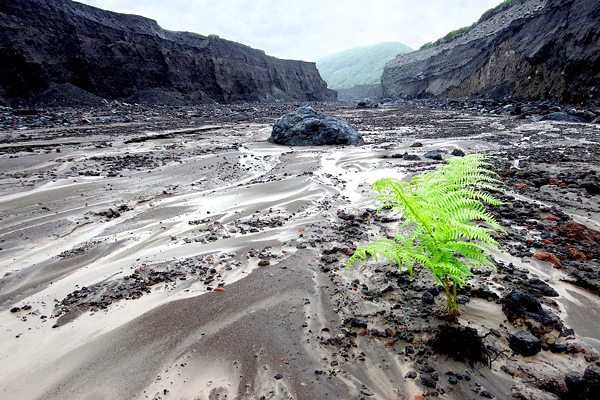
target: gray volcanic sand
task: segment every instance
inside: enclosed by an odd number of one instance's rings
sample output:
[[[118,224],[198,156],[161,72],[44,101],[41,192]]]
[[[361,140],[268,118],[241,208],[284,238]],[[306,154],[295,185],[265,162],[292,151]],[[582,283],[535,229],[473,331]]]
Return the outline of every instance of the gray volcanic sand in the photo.
[[[347,257],[339,253],[331,271],[324,269],[323,250],[360,245],[398,227],[376,224],[359,236],[348,236],[338,227],[340,209],[359,213],[373,208],[368,185],[382,176],[405,177],[431,165],[432,161],[412,162],[390,156],[406,152],[421,155],[430,150],[441,150],[446,158],[453,149],[494,154],[507,148],[498,141],[510,140],[513,146],[562,145],[585,139],[588,146],[597,146],[598,128],[550,122],[534,124],[498,116],[482,117],[454,111],[437,112],[390,106],[377,110],[339,109],[338,113],[357,125],[368,145],[360,147],[286,147],[267,143],[272,124],[251,123],[187,126],[164,133],[140,125],[67,131],[62,138],[48,138],[54,131],[31,131],[33,150],[0,154],[0,342],[0,397],[8,399],[225,399],[359,399],[411,399],[427,391],[418,380],[405,379],[406,373],[419,367],[403,353],[404,345],[386,346],[386,340],[367,335],[348,340],[342,315],[360,315],[376,325],[390,304],[363,301],[351,282],[357,279],[371,286],[378,282],[374,262],[343,269]],[[562,272],[532,258],[523,266],[552,285],[561,295],[557,300],[562,318],[589,352],[600,352],[599,296],[560,280]],[[548,376],[586,368],[582,354],[562,355],[545,352],[533,357],[509,356],[505,336],[518,330],[506,322],[500,305],[481,298],[461,306],[460,322],[486,332],[503,324],[503,342],[494,343],[508,354],[500,357],[505,365],[519,365]],[[467,372],[497,398],[509,398],[515,384],[536,398],[554,398],[501,370],[498,361],[490,367],[468,365],[433,354],[440,375],[449,370]],[[97,297],[132,282],[134,273],[144,278],[150,269],[170,272],[172,278],[143,289],[143,295],[114,298],[104,307],[83,305],[64,310],[63,299],[86,288],[98,288]],[[598,225],[597,205],[586,208],[568,202],[563,209],[592,228]],[[464,382],[451,388],[442,375],[439,387],[446,387],[445,399],[481,398]],[[378,115],[402,115],[396,125],[378,125]],[[496,259],[520,264],[520,258],[498,251]],[[434,325],[434,316],[414,323],[423,327]],[[422,343],[430,337],[426,329],[412,343]],[[121,210],[118,217],[105,216],[108,209]],[[416,278],[432,285],[425,273]],[[442,294],[435,306],[445,307]],[[547,194],[550,205],[557,195]],[[418,140],[424,147],[409,147]]]

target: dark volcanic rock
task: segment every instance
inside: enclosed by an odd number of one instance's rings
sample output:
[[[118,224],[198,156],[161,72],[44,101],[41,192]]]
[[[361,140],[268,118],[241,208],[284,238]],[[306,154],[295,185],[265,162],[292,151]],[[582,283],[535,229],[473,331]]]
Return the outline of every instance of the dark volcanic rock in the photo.
[[[410,154],[406,153],[403,156],[404,160],[411,161],[420,161],[421,159],[418,155],[414,154]]]
[[[491,363],[488,352],[482,340],[478,335],[476,329],[468,327],[453,325],[440,325],[437,330],[437,335],[429,342],[435,351],[442,354],[446,354],[459,361],[466,361],[470,363],[480,362],[487,365]]]
[[[361,135],[346,120],[329,116],[323,113],[315,111],[312,107],[300,107],[296,111],[286,114],[277,120],[273,127],[272,134],[268,139],[269,142],[286,145],[297,146],[326,145],[334,145],[338,144],[349,145],[363,145],[364,141]]]
[[[436,383],[431,377],[427,376],[422,376],[421,378],[421,382],[423,385],[423,386],[435,389],[437,385]]]
[[[535,336],[540,337],[544,334],[552,331],[559,323],[558,319],[549,315],[542,307],[540,302],[533,296],[529,294],[516,291],[512,291],[502,301],[502,310],[505,314],[510,322],[516,325],[525,325]]]
[[[449,41],[397,57],[387,63],[382,76],[383,97],[401,98],[452,97],[480,94],[497,98],[512,94],[516,94],[528,98],[548,98],[570,103],[598,101],[597,89],[600,85],[600,3],[596,0],[522,0],[488,18],[482,18],[473,28]]]
[[[600,392],[600,366],[596,364],[592,364],[586,368],[583,376],[576,372],[572,372],[565,377],[565,382],[568,388],[569,399],[586,400],[593,400],[597,399]]]
[[[423,157],[435,160],[443,160],[443,158],[440,152],[435,150],[431,151],[430,151],[424,154]]]
[[[537,278],[530,278],[527,286],[532,289],[534,289],[544,296],[553,297],[558,297],[559,295],[557,291],[545,282]]]
[[[560,121],[569,122],[584,123],[587,121],[586,120],[580,117],[579,117],[561,112],[554,112],[549,114],[541,116],[535,120],[542,121],[547,121],[545,120],[554,121]]]
[[[586,189],[586,190],[589,194],[594,195],[600,194],[600,187],[597,183],[589,181],[584,181],[579,184],[579,187]]]
[[[534,336],[529,332],[525,330],[521,330],[510,336],[509,341],[510,348],[516,353],[521,354],[525,356],[531,356],[536,354],[541,351],[541,343],[539,339]]]
[[[376,108],[378,107],[378,103],[368,98],[366,98],[357,102],[357,108]]]
[[[268,56],[262,51],[212,35],[207,37],[191,33],[166,31],[155,21],[138,16],[114,13],[67,0],[13,0],[0,2],[0,101],[7,104],[16,103],[22,99],[35,103],[37,94],[44,100],[57,95],[45,91],[60,90],[62,85],[70,84],[89,95],[112,99],[130,99],[137,102],[170,103],[215,101],[225,103],[240,101],[271,101],[277,99],[309,101],[318,100],[335,100],[336,93],[326,88],[326,84],[321,78],[314,63],[278,59]],[[61,100],[68,101],[70,97],[62,95]]]

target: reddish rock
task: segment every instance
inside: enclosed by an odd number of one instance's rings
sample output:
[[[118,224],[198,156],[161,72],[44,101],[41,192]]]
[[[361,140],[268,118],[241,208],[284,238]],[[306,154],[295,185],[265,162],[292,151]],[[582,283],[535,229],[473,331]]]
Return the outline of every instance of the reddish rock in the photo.
[[[543,251],[534,254],[533,257],[539,260],[552,263],[556,265],[562,265],[560,261],[556,255],[552,253]]]
[[[569,248],[568,253],[569,259],[578,261],[585,260],[587,259],[586,255],[578,249],[573,247],[574,248]]]
[[[594,246],[600,246],[600,232],[593,229],[588,228],[584,225],[575,222],[570,223],[559,226],[558,233],[563,236],[569,237],[588,244]]]

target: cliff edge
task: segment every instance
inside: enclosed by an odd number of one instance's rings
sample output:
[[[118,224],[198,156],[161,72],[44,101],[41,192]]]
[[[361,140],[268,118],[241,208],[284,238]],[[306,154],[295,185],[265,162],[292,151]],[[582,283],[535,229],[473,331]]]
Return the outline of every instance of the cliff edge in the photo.
[[[493,98],[511,94],[533,99],[541,98],[574,103],[598,104],[600,87],[600,4],[597,0],[524,0],[516,3],[507,9],[477,24],[473,29],[449,42],[400,56],[387,63],[382,76],[383,97],[397,98],[452,97],[488,94]]]
[[[336,93],[328,89],[318,72],[314,63],[278,59],[267,55],[262,51],[212,35],[207,37],[189,32],[175,32],[164,30],[153,20],[138,16],[115,13],[67,0],[0,0],[0,101],[9,104],[17,102],[35,102],[57,86],[84,91],[103,98],[169,103],[216,101],[222,103],[242,101],[272,101],[277,99],[307,101],[335,100]]]

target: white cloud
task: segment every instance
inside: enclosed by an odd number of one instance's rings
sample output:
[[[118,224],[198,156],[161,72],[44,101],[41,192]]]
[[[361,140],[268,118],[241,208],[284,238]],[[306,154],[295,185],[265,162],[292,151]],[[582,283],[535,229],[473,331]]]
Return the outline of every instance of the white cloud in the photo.
[[[414,48],[443,36],[450,31],[474,23],[484,11],[499,4],[502,0],[456,0],[452,2],[440,0],[321,0],[317,1],[245,0],[150,0],[146,1],[132,0],[77,0],[80,2],[117,12],[142,15],[156,20],[164,29],[195,32],[204,35],[213,34],[263,50],[268,54],[281,58],[301,59],[311,61],[319,57],[351,48],[386,41],[398,41]]]

